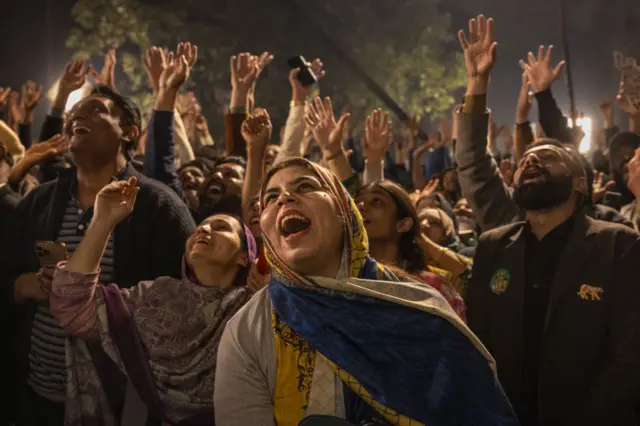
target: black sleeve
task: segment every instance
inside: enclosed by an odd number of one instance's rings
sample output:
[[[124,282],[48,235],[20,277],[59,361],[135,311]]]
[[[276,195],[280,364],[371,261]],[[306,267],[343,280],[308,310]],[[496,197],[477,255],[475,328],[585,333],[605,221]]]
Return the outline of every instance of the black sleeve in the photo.
[[[45,210],[44,203],[39,203],[42,198],[37,190],[34,190],[16,206],[8,220],[2,226],[0,237],[0,310],[10,310],[16,306],[13,291],[15,280],[22,274],[39,270],[39,264],[35,248],[35,227],[33,220],[34,212],[41,212]]]
[[[32,143],[31,128],[31,124],[19,124],[18,129],[18,134],[20,141],[26,150],[30,148]]]
[[[567,120],[560,110],[550,88],[546,90],[535,94],[539,110],[539,118],[540,124],[545,133],[548,138],[553,138],[565,143],[572,143],[573,139]]]
[[[41,141],[45,141],[51,138],[57,134],[62,134],[63,130],[63,118],[50,115],[47,115],[41,129],[39,140]],[[51,181],[56,179],[60,169],[64,168],[64,161],[59,157],[54,157],[43,161],[40,165],[40,169],[42,177],[41,183]]]
[[[186,196],[181,186],[175,166],[174,128],[173,123],[174,111],[155,111],[154,109],[148,130],[145,148],[143,172],[146,176],[159,181],[165,184],[175,191],[182,200],[186,200]]]

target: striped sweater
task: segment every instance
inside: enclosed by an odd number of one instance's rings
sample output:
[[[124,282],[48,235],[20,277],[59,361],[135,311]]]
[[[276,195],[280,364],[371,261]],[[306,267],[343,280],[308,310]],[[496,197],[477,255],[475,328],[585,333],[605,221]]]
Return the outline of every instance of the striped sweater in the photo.
[[[29,383],[37,394],[54,401],[63,402],[66,394],[65,332],[57,323],[53,317],[47,305],[39,304],[36,309],[31,336],[31,347],[29,355]],[[69,255],[73,254],[83,237],[93,215],[93,208],[83,211],[77,199],[71,196],[68,202],[58,234],[56,241],[65,244]],[[100,282],[108,283],[113,280],[113,236],[110,237],[100,265]]]

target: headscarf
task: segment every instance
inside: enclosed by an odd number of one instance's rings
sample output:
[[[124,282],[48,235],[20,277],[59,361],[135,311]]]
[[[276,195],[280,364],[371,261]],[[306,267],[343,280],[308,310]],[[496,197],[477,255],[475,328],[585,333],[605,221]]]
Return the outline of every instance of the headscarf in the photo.
[[[268,237],[264,235],[265,253],[273,271],[268,289],[274,311],[273,318],[278,370],[277,369],[274,415],[278,424],[297,425],[306,414],[326,414],[327,407],[336,407],[344,391],[345,417],[354,424],[371,419],[371,407],[393,425],[466,425],[470,424],[517,425],[517,419],[497,380],[492,358],[436,290],[416,284],[400,284],[391,272],[368,255],[368,240],[361,215],[347,191],[332,173],[304,159],[293,158],[274,167],[263,182],[262,194],[273,174],[285,168],[301,166],[311,171],[336,202],[344,233],[341,271],[337,277],[305,277],[290,269],[274,251]],[[341,379],[343,386],[336,386],[335,375]]]
[[[394,275],[388,269],[378,265],[375,261],[368,256],[369,244],[362,217],[354,201],[336,176],[328,170],[302,158],[293,158],[278,164],[269,171],[261,189],[261,193],[265,192],[266,186],[271,178],[277,171],[290,167],[299,166],[309,169],[319,180],[323,188],[336,200],[344,238],[344,246],[342,254],[342,267],[338,277],[356,277],[372,279],[382,278],[397,281]],[[274,250],[264,232],[263,237],[265,249],[265,255],[272,269],[272,275],[279,281],[290,284],[299,284],[315,287],[314,283],[287,267]],[[265,207],[261,196],[259,208],[263,211]]]

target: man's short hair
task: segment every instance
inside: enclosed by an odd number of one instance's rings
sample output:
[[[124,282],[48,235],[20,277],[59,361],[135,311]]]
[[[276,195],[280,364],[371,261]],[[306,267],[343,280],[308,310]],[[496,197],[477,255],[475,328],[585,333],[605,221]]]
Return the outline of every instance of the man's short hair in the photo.
[[[122,112],[121,121],[125,123],[126,125],[135,126],[139,129],[139,136],[133,141],[136,145],[142,132],[142,122],[140,110],[132,100],[121,95],[115,92],[108,87],[103,85],[99,85],[92,90],[91,95],[98,95],[110,99]]]
[[[238,165],[242,167],[246,170],[246,161],[244,158],[237,156],[222,156],[224,157],[219,157],[215,162],[214,167],[218,167],[219,165],[226,164],[231,164]]]
[[[190,161],[181,165],[177,172],[179,174],[185,169],[189,167],[194,167],[200,169],[205,175],[209,173],[213,168],[213,163],[205,159],[197,159]]]

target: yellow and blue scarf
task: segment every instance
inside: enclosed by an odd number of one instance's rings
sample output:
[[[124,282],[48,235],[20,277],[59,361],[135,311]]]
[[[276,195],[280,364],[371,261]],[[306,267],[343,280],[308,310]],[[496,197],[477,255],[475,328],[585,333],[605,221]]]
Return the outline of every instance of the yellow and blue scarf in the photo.
[[[429,312],[379,298],[326,288],[288,268],[271,248],[269,241],[265,238],[265,253],[272,269],[269,291],[274,310],[273,317],[275,345],[278,359],[274,400],[274,415],[278,426],[295,426],[305,417],[316,359],[321,356],[344,383],[346,418],[353,423],[371,419],[360,417],[373,410],[391,425],[472,425],[513,426],[519,423],[496,377],[490,357],[464,325],[451,323],[458,317],[445,313]],[[383,281],[399,281],[392,272],[368,256],[368,241],[362,218],[355,204],[337,178],[329,171],[303,159],[295,158],[280,164],[271,170],[264,183],[278,170],[293,166],[302,166],[311,170],[337,201],[344,228],[343,277]],[[348,403],[347,398],[354,394],[367,405]],[[403,285],[397,284],[401,294]]]

